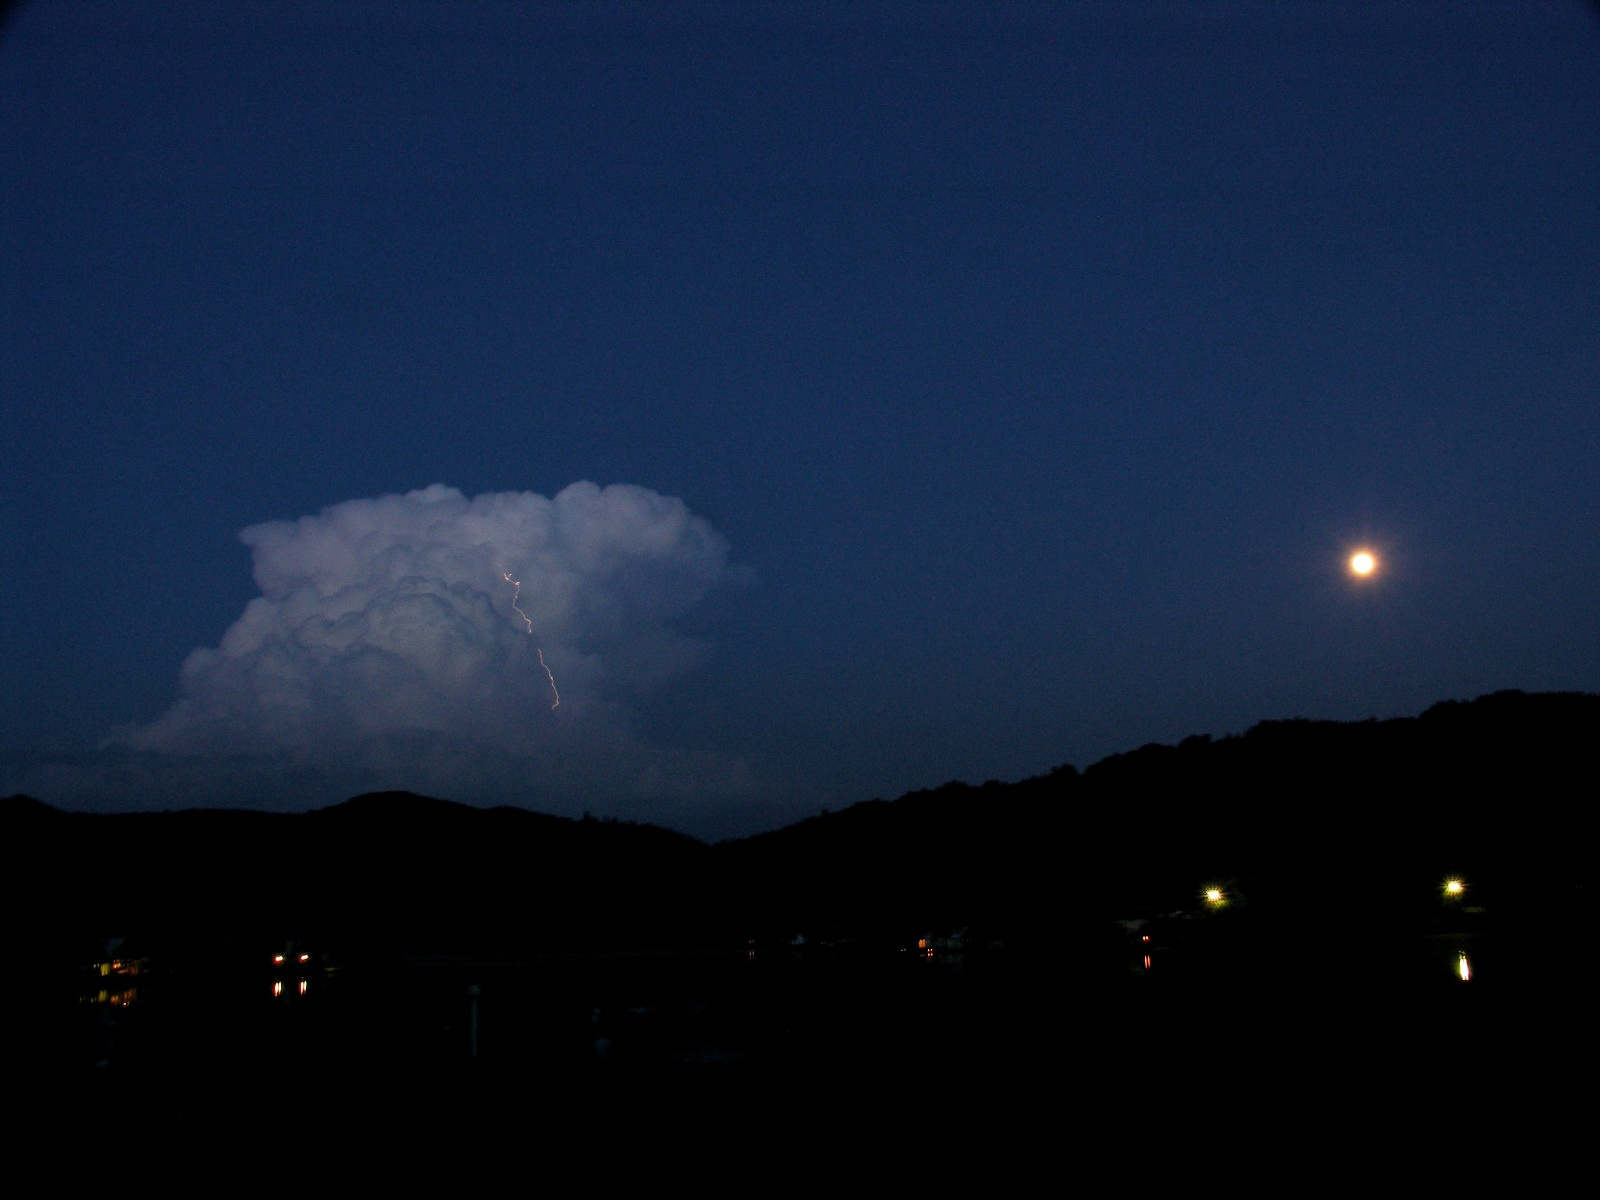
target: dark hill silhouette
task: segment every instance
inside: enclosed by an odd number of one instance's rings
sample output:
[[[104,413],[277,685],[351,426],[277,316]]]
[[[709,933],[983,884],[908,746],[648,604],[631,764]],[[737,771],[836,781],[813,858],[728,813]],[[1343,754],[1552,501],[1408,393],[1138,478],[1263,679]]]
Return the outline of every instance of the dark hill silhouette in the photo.
[[[1195,736],[1012,783],[950,784],[887,801],[873,800],[754,837],[710,845],[659,827],[622,821],[562,818],[511,807],[485,809],[408,793],[373,793],[303,815],[214,810],[99,815],[62,813],[30,796],[0,800],[9,910],[46,932],[100,937],[131,932],[320,930],[349,942],[415,950],[675,948],[796,939],[887,948],[924,933],[965,928],[976,938],[1017,948],[1098,936],[1111,919],[1198,909],[1204,883],[1227,882],[1241,924],[1366,926],[1435,920],[1439,882],[1450,873],[1471,879],[1475,906],[1528,921],[1593,905],[1588,840],[1600,695],[1505,692],[1433,706],[1417,717],[1353,722],[1270,720],[1232,737]]]
[[[1010,896],[1108,915],[1194,907],[1203,881],[1248,877],[1271,899],[1304,907],[1321,894],[1345,913],[1386,908],[1418,888],[1430,899],[1435,881],[1453,872],[1475,874],[1484,888],[1514,881],[1533,903],[1576,903],[1590,868],[1586,862],[1593,747],[1600,743],[1600,695],[1504,692],[1470,702],[1437,704],[1418,717],[1348,723],[1298,720],[1262,722],[1238,737],[1189,737],[1176,746],[1154,744],[1102,760],[1080,773],[1069,766],[1015,784],[949,785],[889,802],[874,801],[723,848],[767,884],[775,912],[854,908],[867,895],[892,905],[936,898],[954,915],[979,908],[987,897]]]

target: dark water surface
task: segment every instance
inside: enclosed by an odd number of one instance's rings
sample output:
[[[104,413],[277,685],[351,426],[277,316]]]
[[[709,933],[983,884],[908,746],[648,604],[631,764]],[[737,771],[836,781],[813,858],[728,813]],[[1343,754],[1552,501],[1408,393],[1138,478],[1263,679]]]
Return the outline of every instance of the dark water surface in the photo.
[[[915,1173],[970,1168],[992,1178],[1088,1157],[1106,1159],[1130,1181],[1174,1169],[1264,1171],[1273,1155],[1365,1157],[1383,1148],[1439,1165],[1519,1155],[1530,1172],[1562,1160],[1583,1110],[1568,1098],[1594,1067],[1590,992],[1576,971],[1546,960],[1542,977],[1503,978],[1493,946],[1443,937],[1413,940],[1404,966],[1358,946],[1299,947],[1297,964],[1208,970],[1134,953],[1114,969],[1040,955],[941,962],[902,957],[860,960],[803,953],[401,957],[382,963],[340,963],[321,956],[254,969],[149,971],[81,989],[70,1005],[36,1006],[13,1022],[12,1080],[29,1096],[29,1125],[125,1145],[320,1145],[324,1151],[381,1155],[527,1153],[553,1160],[682,1174],[745,1162],[817,1161],[859,1155]],[[1483,964],[1462,981],[1460,955]]]

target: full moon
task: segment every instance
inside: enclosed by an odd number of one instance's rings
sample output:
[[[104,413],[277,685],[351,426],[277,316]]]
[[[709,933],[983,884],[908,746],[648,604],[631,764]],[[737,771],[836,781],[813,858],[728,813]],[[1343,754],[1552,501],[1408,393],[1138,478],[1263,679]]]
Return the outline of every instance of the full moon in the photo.
[[[1361,551],[1352,555],[1349,561],[1350,570],[1357,576],[1369,576],[1376,570],[1377,561],[1374,555],[1367,551]]]

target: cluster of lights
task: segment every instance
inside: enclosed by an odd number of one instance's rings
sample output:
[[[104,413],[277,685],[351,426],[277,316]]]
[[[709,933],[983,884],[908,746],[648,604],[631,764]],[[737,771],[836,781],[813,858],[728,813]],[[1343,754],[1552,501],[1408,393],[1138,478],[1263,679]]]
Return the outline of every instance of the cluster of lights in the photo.
[[[290,954],[286,953],[276,953],[271,956],[274,967],[283,967],[292,960],[303,967],[309,963],[312,956],[308,953]],[[283,997],[286,993],[284,980],[275,978],[272,985],[272,993],[274,997]],[[306,996],[309,987],[308,980],[303,977],[298,980],[296,991],[299,996]]]
[[[148,968],[148,959],[114,959],[107,962],[94,963],[94,970],[102,977],[113,975],[136,975]]]

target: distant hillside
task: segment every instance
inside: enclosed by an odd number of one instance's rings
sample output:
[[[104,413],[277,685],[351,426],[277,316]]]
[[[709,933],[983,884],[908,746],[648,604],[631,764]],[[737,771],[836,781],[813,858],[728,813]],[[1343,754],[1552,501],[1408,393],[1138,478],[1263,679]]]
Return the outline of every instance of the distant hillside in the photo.
[[[146,930],[312,931],[392,947],[522,946],[555,949],[742,944],[747,937],[891,942],[915,931],[966,926],[1012,944],[1037,945],[1120,918],[1200,906],[1200,888],[1217,882],[1261,920],[1369,922],[1429,914],[1444,876],[1468,878],[1478,905],[1524,919],[1592,907],[1591,829],[1600,695],[1508,692],[1436,705],[1415,718],[1344,723],[1300,720],[1266,721],[1235,737],[1196,736],[1013,783],[955,784],[857,805],[769,833],[711,846],[651,825],[555,817],[514,808],[481,809],[405,793],[373,794],[303,815],[214,810],[112,815],[64,814],[28,796],[0,800],[0,836],[9,912],[29,927],[103,936]]]
[[[1251,872],[1330,871],[1347,880],[1400,860],[1437,870],[1538,871],[1545,863],[1575,866],[1585,859],[1595,787],[1594,752],[1600,745],[1600,695],[1500,692],[1469,702],[1441,702],[1415,718],[1353,722],[1286,720],[1264,722],[1235,737],[1193,736],[1174,746],[1153,744],[1099,761],[1081,773],[1069,766],[1015,784],[949,785],[889,802],[874,801],[744,841],[739,853],[764,873],[783,863],[792,873],[782,892],[816,891],[816,904],[850,884],[892,892],[944,878],[953,892],[1016,887],[1016,866],[1047,874],[1056,893],[1094,905],[1180,904],[1192,898],[1199,879]]]
[[[308,934],[388,948],[515,943],[566,949],[597,942],[655,945],[676,940],[694,922],[708,846],[666,830],[623,822],[574,820],[507,807],[483,809],[407,793],[380,793],[305,814],[212,810],[100,815],[60,813],[26,796],[0,801],[7,900],[33,924],[106,936],[143,932]],[[642,905],[639,898],[657,893],[671,894],[674,903]]]

